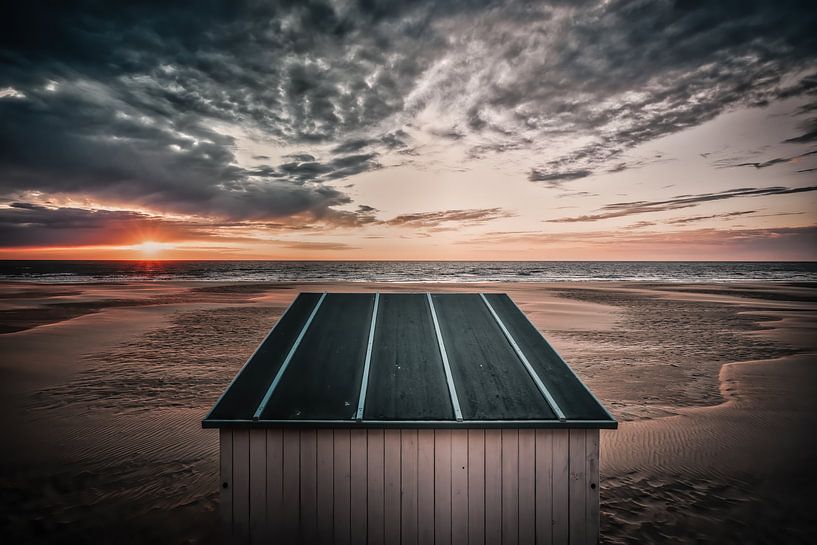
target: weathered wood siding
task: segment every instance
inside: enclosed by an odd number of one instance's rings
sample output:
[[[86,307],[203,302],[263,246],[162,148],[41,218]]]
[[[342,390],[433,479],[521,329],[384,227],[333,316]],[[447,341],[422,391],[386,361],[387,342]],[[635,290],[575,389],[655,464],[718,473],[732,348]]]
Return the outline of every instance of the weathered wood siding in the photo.
[[[521,429],[421,430],[275,429],[237,430],[221,429],[221,511],[227,542],[262,544],[382,543],[423,544],[552,544],[585,545],[598,543],[599,511],[598,460],[599,436],[598,429]]]

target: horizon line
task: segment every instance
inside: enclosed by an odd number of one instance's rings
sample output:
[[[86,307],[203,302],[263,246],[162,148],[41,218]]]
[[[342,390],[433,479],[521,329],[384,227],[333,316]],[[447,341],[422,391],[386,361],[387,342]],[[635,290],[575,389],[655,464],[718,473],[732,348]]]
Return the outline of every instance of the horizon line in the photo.
[[[175,259],[171,258],[135,259],[120,258],[116,259],[64,259],[31,258],[27,259],[0,259],[0,263],[5,262],[163,262],[245,262],[311,263],[472,263],[624,263],[810,263],[817,264],[817,260],[702,260],[692,259],[664,260],[619,260],[609,259],[587,260],[546,260],[492,259],[473,260],[417,259],[278,259],[259,259],[255,258],[243,259]]]

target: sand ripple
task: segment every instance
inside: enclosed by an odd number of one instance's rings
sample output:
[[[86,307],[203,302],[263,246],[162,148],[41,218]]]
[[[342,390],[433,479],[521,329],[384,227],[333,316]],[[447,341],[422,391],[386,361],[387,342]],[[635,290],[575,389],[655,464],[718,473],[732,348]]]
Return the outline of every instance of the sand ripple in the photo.
[[[0,473],[0,503],[4,510],[3,537],[19,542],[58,537],[72,543],[208,543],[217,541],[217,444],[211,431],[200,429],[202,417],[284,307],[248,305],[177,313],[169,326],[153,330],[104,352],[92,353],[77,364],[82,368],[64,383],[37,391],[28,401],[29,426],[50,430],[37,438],[49,452],[37,455],[44,462],[4,467]]]
[[[610,407],[618,418],[625,421],[676,415],[681,407],[715,405],[722,401],[718,378],[721,365],[732,362],[772,358],[794,354],[796,350],[772,341],[747,334],[761,329],[756,316],[746,313],[746,308],[712,302],[665,299],[657,295],[634,290],[560,289],[560,295],[578,300],[620,307],[624,317],[608,330],[566,330],[554,332],[551,336],[573,366],[599,397],[610,401]]]
[[[205,407],[217,397],[283,310],[280,306],[246,306],[182,313],[175,316],[170,327],[157,330],[119,346],[113,350],[89,355],[83,363],[85,368],[67,383],[44,389],[34,396],[35,406],[47,409],[55,409],[71,404],[80,406],[85,410],[112,409],[118,411],[145,411],[170,407]]]

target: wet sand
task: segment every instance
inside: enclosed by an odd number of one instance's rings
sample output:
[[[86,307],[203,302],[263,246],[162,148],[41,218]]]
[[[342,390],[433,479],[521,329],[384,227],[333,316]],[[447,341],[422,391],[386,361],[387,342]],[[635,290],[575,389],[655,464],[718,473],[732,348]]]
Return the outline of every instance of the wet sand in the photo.
[[[10,542],[81,543],[211,543],[217,541],[217,435],[200,427],[200,420],[298,290],[507,291],[621,422],[620,430],[602,433],[602,542],[613,543],[813,543],[817,538],[817,525],[811,513],[811,492],[816,484],[814,426],[817,420],[817,286],[772,284],[715,285],[618,283],[408,285],[400,284],[354,284],[310,285],[182,283],[83,284],[79,285],[0,284],[0,401],[7,447],[0,450],[2,533]]]

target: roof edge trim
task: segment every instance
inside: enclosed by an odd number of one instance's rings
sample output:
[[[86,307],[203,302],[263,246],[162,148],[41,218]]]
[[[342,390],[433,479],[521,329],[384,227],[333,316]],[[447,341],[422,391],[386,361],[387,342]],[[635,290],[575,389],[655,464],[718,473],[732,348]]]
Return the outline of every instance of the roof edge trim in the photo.
[[[327,428],[350,429],[366,428],[417,429],[423,428],[464,429],[524,428],[545,429],[615,429],[619,426],[617,420],[575,420],[571,419],[560,421],[555,419],[545,420],[389,420],[363,420],[359,421],[347,419],[340,420],[228,420],[212,419],[202,421],[202,428],[246,428],[263,427],[298,428]]]
[[[559,420],[563,422],[566,420],[566,416],[557,403],[534,369],[513,337],[486,297],[484,293],[479,293],[480,297],[485,304],[507,340],[544,398]]]
[[[325,298],[327,294],[323,292],[304,325],[271,384],[268,389],[265,395],[254,414],[253,419],[258,420],[265,409],[274,391],[280,382],[283,376],[308,329]]]

